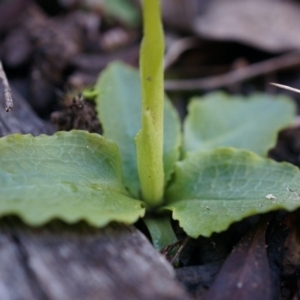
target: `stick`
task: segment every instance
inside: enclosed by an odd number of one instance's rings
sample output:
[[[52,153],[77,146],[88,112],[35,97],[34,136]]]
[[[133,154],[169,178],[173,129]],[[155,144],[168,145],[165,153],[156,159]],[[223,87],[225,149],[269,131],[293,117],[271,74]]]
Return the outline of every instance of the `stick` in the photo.
[[[190,239],[190,237],[186,237],[181,245],[172,259],[171,258],[170,264],[172,264],[176,259],[182,251]]]
[[[284,85],[275,83],[270,83],[271,85],[284,89],[298,93],[300,93],[300,90],[295,88],[293,88],[289,86]]]
[[[222,87],[230,85],[244,81],[252,78],[284,69],[299,67],[300,63],[300,51],[295,51],[284,55],[266,60],[262,62],[256,63],[244,68],[229,72],[223,75],[214,76],[201,79],[181,80],[165,80],[165,89],[168,91],[193,90],[200,90],[198,89],[208,90]]]
[[[5,108],[7,112],[8,112],[13,109],[13,103],[11,90],[5,73],[3,67],[1,60],[0,61],[0,79],[1,79],[4,90],[4,95],[6,104],[6,108]]]

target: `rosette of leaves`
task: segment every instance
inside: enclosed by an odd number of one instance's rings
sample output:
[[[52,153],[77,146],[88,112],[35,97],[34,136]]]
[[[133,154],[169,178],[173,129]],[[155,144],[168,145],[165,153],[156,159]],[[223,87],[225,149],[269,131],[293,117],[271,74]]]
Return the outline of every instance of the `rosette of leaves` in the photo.
[[[59,132],[52,136],[11,135],[0,139],[0,216],[15,214],[31,225],[41,225],[56,217],[71,223],[84,220],[95,226],[104,226],[112,221],[133,223],[150,211],[146,221],[156,246],[161,247],[174,241],[175,237],[170,226],[170,216],[179,222],[184,231],[191,237],[206,236],[225,230],[232,223],[248,216],[280,209],[293,210],[300,206],[300,196],[297,191],[300,183],[300,174],[297,168],[287,163],[278,163],[266,158],[267,151],[275,145],[278,131],[291,123],[295,115],[295,106],[291,100],[282,96],[276,97],[260,94],[245,98],[241,96],[230,96],[219,92],[191,100],[182,130],[178,114],[163,92],[163,34],[160,17],[159,1],[144,0],[144,38],[141,49],[141,73],[121,63],[113,63],[102,73],[95,87],[98,94],[96,100],[98,115],[103,127],[103,136],[82,131]]]

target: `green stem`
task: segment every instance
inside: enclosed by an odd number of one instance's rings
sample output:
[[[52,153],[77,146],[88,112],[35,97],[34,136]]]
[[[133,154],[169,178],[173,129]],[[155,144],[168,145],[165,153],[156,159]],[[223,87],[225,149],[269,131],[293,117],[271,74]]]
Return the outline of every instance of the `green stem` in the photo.
[[[163,33],[160,10],[160,4],[159,0],[143,0],[144,37],[141,46],[140,59],[140,63],[143,105],[142,106],[142,127],[136,138],[138,171],[141,184],[142,193],[144,201],[151,207],[157,206],[162,203],[164,187],[163,154],[163,101],[164,97],[163,84],[163,65],[164,43]]]
[[[177,242],[177,238],[175,234],[171,225],[171,221],[170,216],[160,216],[150,217],[148,216],[143,219],[150,233],[153,244],[154,247],[159,251],[166,246],[173,244]]]

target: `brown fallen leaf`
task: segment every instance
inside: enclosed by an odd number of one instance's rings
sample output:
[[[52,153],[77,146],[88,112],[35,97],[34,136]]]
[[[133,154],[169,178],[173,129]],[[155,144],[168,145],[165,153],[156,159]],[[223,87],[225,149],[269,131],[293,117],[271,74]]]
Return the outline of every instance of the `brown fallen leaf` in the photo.
[[[295,211],[297,212],[287,214],[283,222],[289,227],[290,231],[284,245],[284,253],[282,267],[282,299],[299,299],[300,293],[300,275],[299,277],[300,269],[300,237],[299,222],[300,220],[299,211]]]
[[[212,299],[217,300],[226,300],[241,299],[245,300],[249,299],[262,300],[267,300],[272,299],[272,287],[271,276],[267,254],[265,241],[266,231],[268,227],[270,216],[267,216],[262,219],[252,231],[243,238],[234,249],[225,262],[211,287],[204,296],[203,300],[208,300]]]
[[[186,31],[190,31],[193,25],[193,23],[199,11],[199,7],[202,7],[202,3],[208,2],[210,1],[205,0],[200,1],[196,0],[161,0],[163,17],[165,24],[170,27],[177,30]]]
[[[246,0],[242,1],[238,0],[213,0],[204,12],[196,18],[193,28],[197,34],[203,37],[219,40],[227,40],[236,41],[254,46],[272,52],[278,52],[300,48],[300,5],[294,2],[275,0]]]
[[[199,1],[195,0],[162,0],[164,22],[170,27],[181,30],[186,32],[195,33],[202,38],[210,40],[225,41],[233,41],[259,48],[271,52],[281,52],[300,48],[300,4],[292,1],[272,0],[203,0]]]

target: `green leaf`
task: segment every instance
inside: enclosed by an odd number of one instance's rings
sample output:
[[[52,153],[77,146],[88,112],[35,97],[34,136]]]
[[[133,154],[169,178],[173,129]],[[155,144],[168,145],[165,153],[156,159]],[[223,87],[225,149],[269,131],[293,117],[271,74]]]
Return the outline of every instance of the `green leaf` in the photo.
[[[97,89],[96,91],[94,88],[95,87],[87,87],[83,89],[82,94],[84,98],[85,99],[91,101],[95,101],[95,100],[98,95]]]
[[[224,93],[216,92],[203,97],[203,101],[197,98],[192,101],[188,107],[189,113],[184,125],[184,150],[187,151],[207,150],[222,146],[239,148],[249,150],[265,157],[268,150],[275,145],[278,131],[289,125],[295,116],[296,112],[295,104],[286,96],[271,96],[263,94],[257,94],[247,98],[240,96],[229,96]]]
[[[104,132],[104,136],[113,141],[118,145],[121,154],[124,178],[124,183],[135,197],[139,197],[140,191],[140,186],[137,168],[136,153],[136,148],[134,139],[141,126],[142,103],[141,102],[141,84],[138,71],[119,62],[115,62],[110,65],[101,75],[97,83],[96,88],[98,95],[96,99],[96,106],[99,118],[102,124]],[[179,157],[179,147],[181,142],[180,121],[176,111],[168,99],[165,98],[164,115],[164,154],[163,152],[165,180],[169,179],[174,168],[175,164]]]
[[[185,160],[177,164],[174,181],[166,193],[167,203],[164,209],[173,210],[173,218],[177,220],[188,235],[195,238],[200,235],[209,236],[214,232],[219,232],[225,230],[234,222],[255,214],[281,209],[292,211],[300,206],[300,173],[298,168],[286,163],[277,163],[269,159],[263,158],[251,152],[229,148],[221,148],[213,150],[190,153]]]
[[[137,169],[136,156],[136,149],[134,139],[141,125],[141,86],[138,72],[122,63],[117,62],[109,65],[107,69],[103,71],[95,87],[99,93],[96,99],[96,107],[99,118],[103,128],[103,135],[117,144],[119,148],[122,160],[123,174],[124,183],[135,197],[139,197],[140,187]]]
[[[0,215],[16,214],[32,225],[40,225],[54,218],[59,218],[71,223],[84,219],[94,226],[103,226],[112,221],[118,221],[128,223],[132,223],[145,214],[142,202],[129,197],[121,181],[121,165],[117,146],[113,143],[96,134],[92,134],[82,131],[67,132],[60,132],[52,136],[45,136],[33,137],[29,135],[11,135],[0,139]]]
[[[128,25],[134,27],[138,26],[140,22],[140,13],[135,5],[131,2],[127,0],[128,1],[120,0],[102,0],[105,2],[103,2],[106,12],[112,16],[115,17],[124,22]]]
[[[173,230],[169,214],[166,217],[165,215],[159,216],[146,216],[143,220],[146,225],[151,237],[154,248],[159,251],[163,249],[165,247],[169,245],[174,244],[177,242],[177,238]]]
[[[143,0],[143,13],[144,35],[140,52],[140,65],[142,88],[142,97],[143,101],[142,108],[142,125],[141,129],[136,137],[137,155],[137,160],[138,170],[143,198],[146,203],[151,206],[156,206],[162,203],[163,199],[164,187],[163,152],[163,101],[164,97],[163,76],[164,39],[160,11],[160,0]]]
[[[164,139],[163,144],[164,142],[163,157],[164,167],[165,183],[167,183],[171,176],[175,168],[175,164],[178,160],[180,155],[180,149],[182,140],[181,131],[181,122],[178,114],[176,110],[169,99],[165,96],[164,109],[164,130],[163,135]]]
[[[132,1],[116,0],[84,0],[84,4],[88,7],[95,10],[100,9],[104,11],[107,16],[113,17],[129,26],[134,27],[138,26],[140,23],[140,13],[136,5],[134,5]]]

